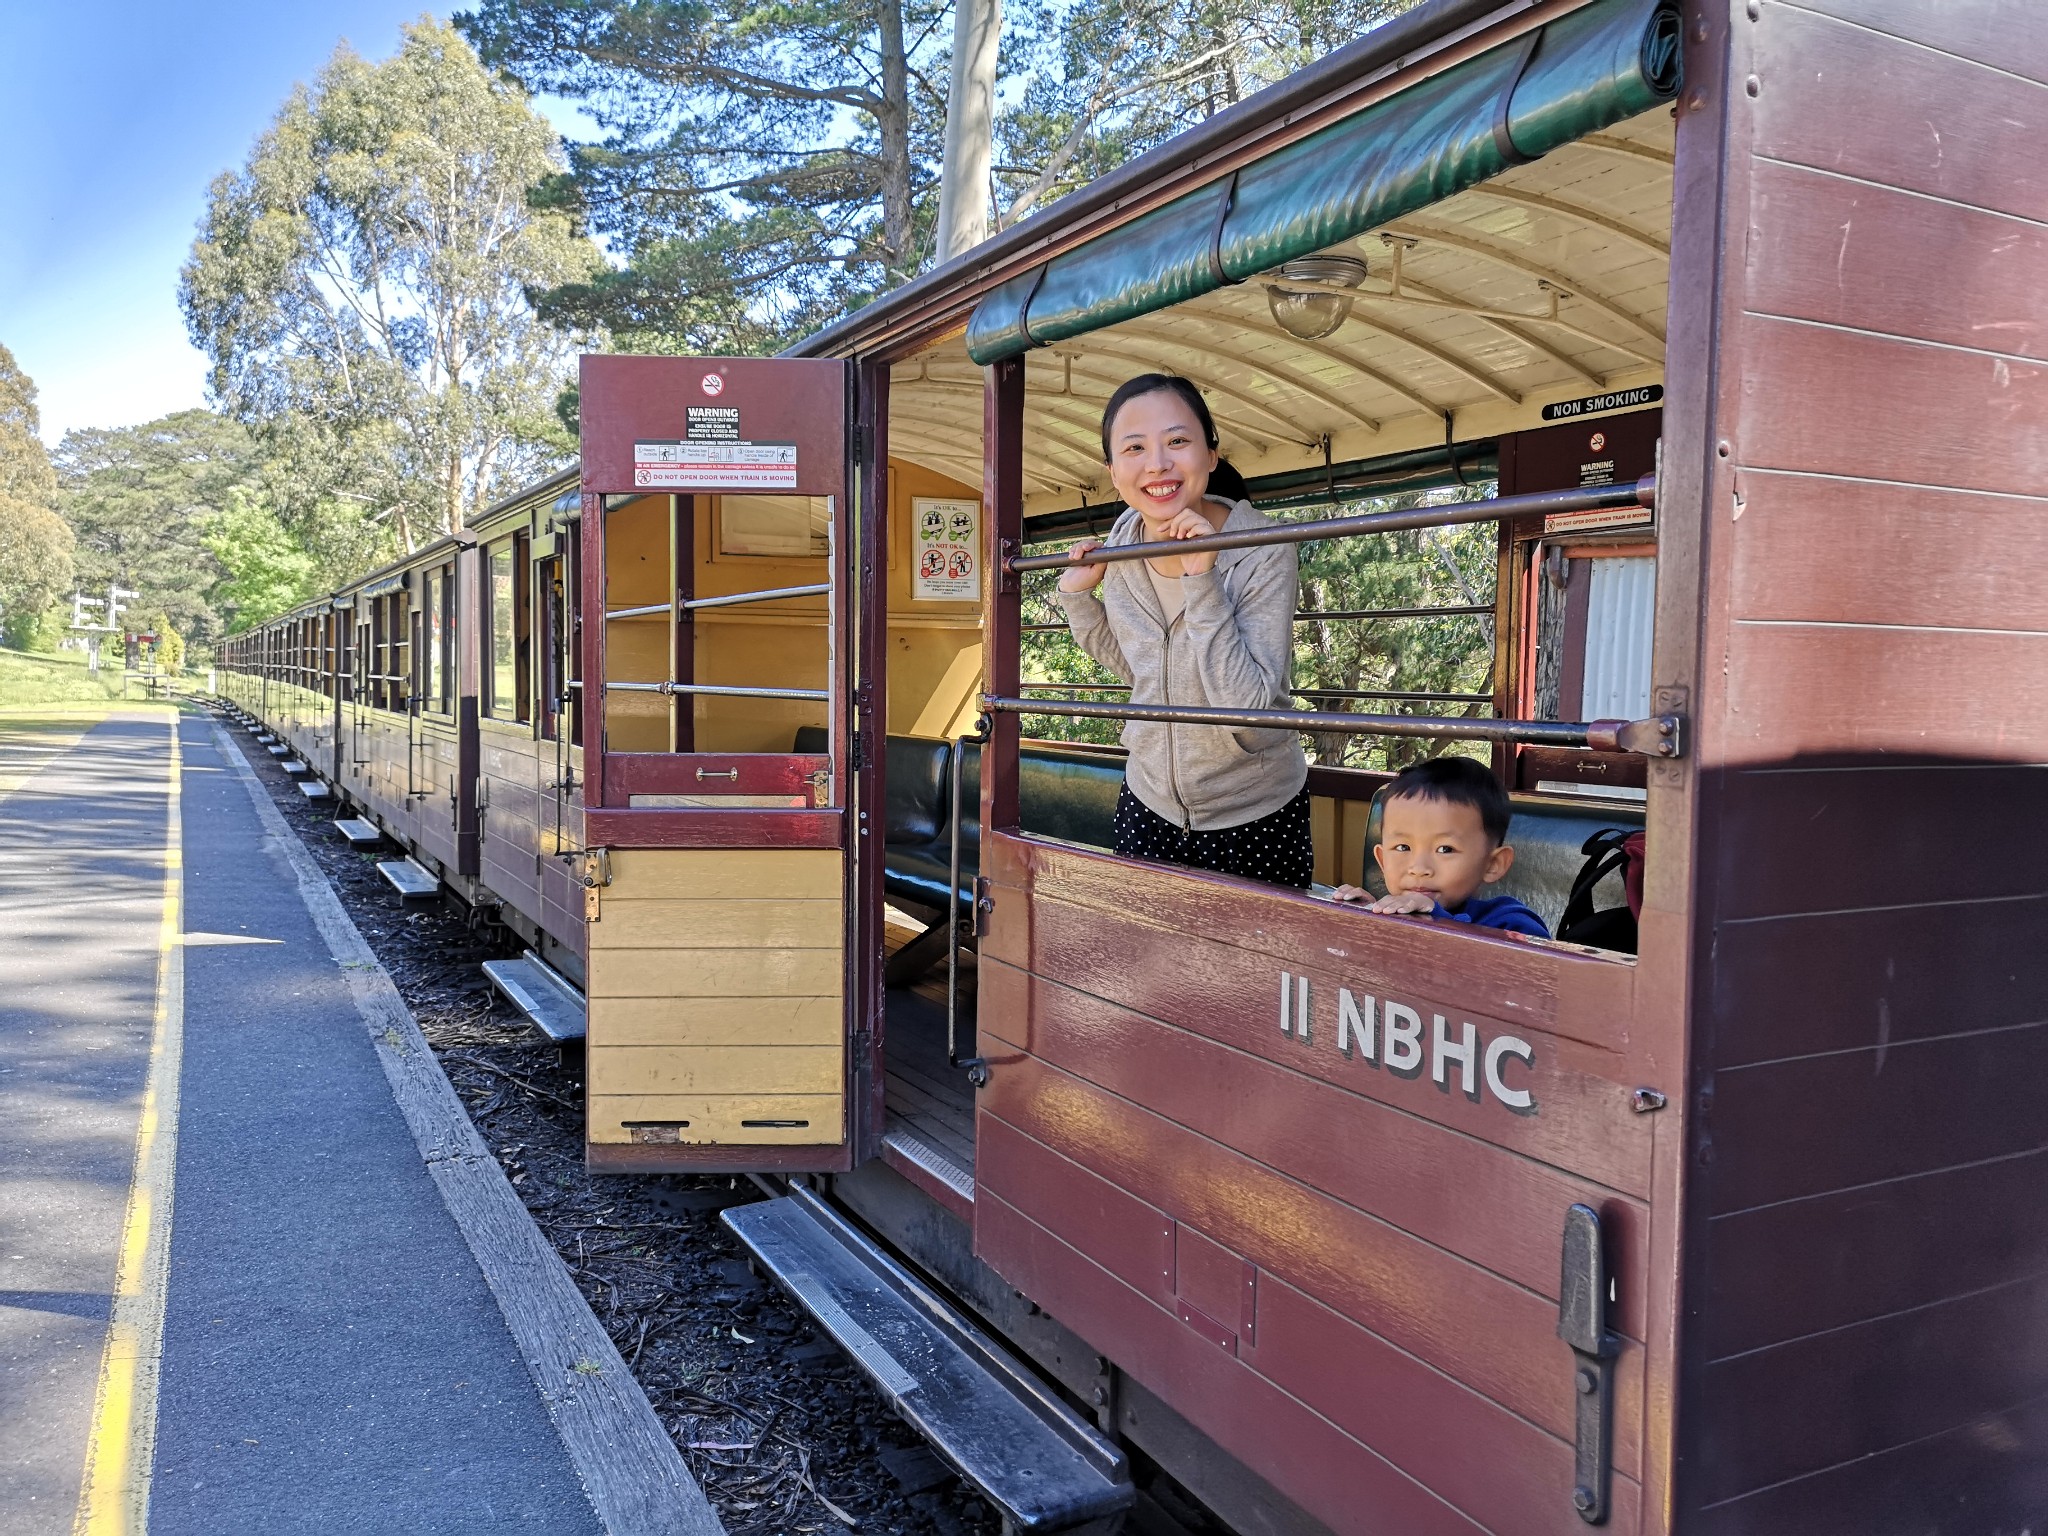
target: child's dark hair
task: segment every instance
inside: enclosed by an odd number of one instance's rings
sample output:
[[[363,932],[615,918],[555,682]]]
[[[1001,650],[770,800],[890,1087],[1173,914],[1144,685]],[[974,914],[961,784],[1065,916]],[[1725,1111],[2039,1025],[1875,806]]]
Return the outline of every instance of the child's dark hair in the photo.
[[[1507,792],[1490,769],[1470,757],[1439,756],[1411,766],[1400,772],[1384,792],[1385,800],[1416,798],[1470,807],[1478,812],[1485,835],[1496,848],[1505,842],[1513,810]]]
[[[1116,389],[1105,407],[1101,421],[1101,441],[1104,463],[1111,461],[1111,431],[1118,412],[1131,399],[1157,392],[1169,392],[1178,396],[1195,415],[1207,446],[1213,450],[1219,446],[1219,436],[1210,411],[1199,389],[1187,378],[1158,372],[1134,376]],[[1227,460],[1220,459],[1209,477],[1207,493],[1234,502],[1249,499],[1249,488],[1243,477]]]

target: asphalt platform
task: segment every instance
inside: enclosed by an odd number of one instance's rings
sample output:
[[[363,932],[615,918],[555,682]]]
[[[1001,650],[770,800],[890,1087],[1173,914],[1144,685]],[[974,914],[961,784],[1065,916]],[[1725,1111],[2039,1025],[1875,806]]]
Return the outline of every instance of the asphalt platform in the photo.
[[[140,1458],[135,1518],[92,1526],[194,1536],[241,1532],[598,1532],[603,1528],[478,1263],[423,1161],[340,965],[317,929],[293,865],[259,817],[241,764],[229,761],[211,718],[156,710],[48,731],[0,719],[0,852],[0,1528],[16,1536],[60,1536],[77,1528],[88,1467],[115,1469],[154,1417],[153,1453]],[[173,728],[179,732],[182,883],[182,1064],[153,1121],[158,1174],[136,1156],[152,1053],[164,1054],[162,991]],[[119,1286],[152,1229],[165,1239],[159,1353],[116,1380],[138,1383],[133,1404],[107,1388],[115,1316],[144,1316],[138,1349],[150,1352],[148,1309]]]

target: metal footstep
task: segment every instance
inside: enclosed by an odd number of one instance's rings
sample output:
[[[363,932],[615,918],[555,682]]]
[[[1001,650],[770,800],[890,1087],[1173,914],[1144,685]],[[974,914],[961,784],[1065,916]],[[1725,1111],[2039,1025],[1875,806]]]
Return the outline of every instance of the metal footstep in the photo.
[[[301,779],[296,782],[297,789],[309,801],[325,800],[331,798],[331,791],[327,785],[311,779]]]
[[[287,773],[293,775],[305,774],[309,772],[309,766],[305,761],[295,758],[286,758],[278,765]]]
[[[282,758],[290,755],[291,749],[288,745],[279,742],[274,742],[266,745],[266,750],[273,756]]]
[[[519,1009],[539,1030],[558,1045],[586,1038],[586,1015],[582,996],[572,984],[529,951],[524,957],[483,962],[482,969],[494,987]]]
[[[1008,1531],[1102,1533],[1112,1531],[1133,1497],[1124,1455],[993,1341],[812,1194],[800,1188],[788,1196],[726,1210],[721,1218],[767,1271],[853,1359],[903,1418],[920,1432],[943,1459],[997,1507]]]
[[[410,859],[381,861],[377,866],[378,872],[398,893],[402,901],[433,898],[439,891],[439,881],[434,875]]]
[[[344,818],[336,820],[333,824],[336,829],[352,846],[359,847],[373,846],[382,840],[381,829],[365,818]]]

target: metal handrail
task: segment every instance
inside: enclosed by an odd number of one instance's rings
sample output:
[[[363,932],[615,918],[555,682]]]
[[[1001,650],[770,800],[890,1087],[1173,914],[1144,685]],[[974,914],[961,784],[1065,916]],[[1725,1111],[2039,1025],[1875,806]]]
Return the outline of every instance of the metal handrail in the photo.
[[[1341,518],[1274,524],[1256,529],[1183,540],[1096,547],[1088,552],[1085,565],[1245,548],[1295,544],[1443,526],[1505,521],[1521,517],[1629,507],[1655,507],[1655,476],[1645,476],[1634,483],[1525,494]],[[1070,552],[1043,556],[1008,555],[1001,564],[1007,574],[1070,568],[1075,563]]]
[[[607,610],[604,615],[605,621],[610,621],[657,615],[671,615],[675,612],[673,604],[665,602],[613,610]]]
[[[984,710],[1018,714],[1055,715],[1089,719],[1138,720],[1247,729],[1282,729],[1314,734],[1377,735],[1443,740],[1478,740],[1629,753],[1672,759],[1683,754],[1682,720],[1673,714],[1632,721],[1553,722],[1425,715],[1390,715],[1283,709],[1232,710],[1200,706],[1145,705],[1037,700],[984,694],[980,702]]]
[[[1413,702],[1490,703],[1494,696],[1487,694],[1386,690],[1352,690],[1332,688],[1301,688],[1291,690],[1292,696],[1302,698],[1388,699]],[[1116,683],[1063,682],[1019,683],[1020,691],[1036,692],[1049,689],[1067,689],[1080,691],[1129,692],[1132,685]]]
[[[1492,604],[1465,605],[1357,610],[1302,610],[1294,615],[1294,623],[1323,621],[1393,620],[1447,616],[1494,616],[1497,608]],[[1020,633],[1066,633],[1072,628],[1067,622],[1019,625]]]
[[[680,605],[686,610],[731,606],[789,598],[829,594],[831,590],[829,582],[687,600]]]
[[[964,1063],[960,1055],[957,1037],[959,1006],[958,955],[961,937],[961,923],[958,910],[961,856],[961,790],[963,763],[968,744],[986,745],[992,734],[990,717],[985,713],[978,718],[976,733],[954,740],[950,765],[949,862],[948,907],[945,918],[948,923],[946,1040],[950,1067],[968,1066],[971,1078],[979,1072],[985,1082],[986,1066],[978,1057]]]
[[[830,693],[825,690],[764,688],[695,684],[665,680],[657,682],[607,682],[602,685],[606,691],[649,692],[664,695],[691,695],[830,702]]]

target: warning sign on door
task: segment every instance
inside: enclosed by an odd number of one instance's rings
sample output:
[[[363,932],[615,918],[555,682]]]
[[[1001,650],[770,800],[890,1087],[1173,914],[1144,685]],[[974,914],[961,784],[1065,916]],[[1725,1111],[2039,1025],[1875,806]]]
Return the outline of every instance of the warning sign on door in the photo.
[[[634,484],[645,489],[722,490],[791,490],[797,487],[797,449],[794,443],[762,443],[742,441],[641,441],[634,444]]]
[[[916,601],[978,601],[980,597],[980,504],[976,501],[912,498],[914,564],[911,594]]]

